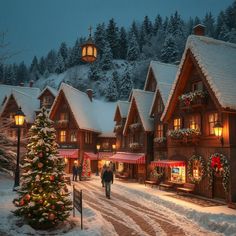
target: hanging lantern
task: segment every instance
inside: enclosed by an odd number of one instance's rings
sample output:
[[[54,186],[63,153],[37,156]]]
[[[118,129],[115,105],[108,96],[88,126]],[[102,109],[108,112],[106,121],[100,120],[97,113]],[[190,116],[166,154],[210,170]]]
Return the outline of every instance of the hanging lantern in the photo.
[[[91,27],[89,28],[90,32],[89,37],[87,41],[81,46],[82,50],[82,55],[81,59],[82,61],[90,63],[94,62],[97,58],[97,48],[92,39],[91,32],[92,28]]]
[[[222,134],[223,127],[221,123],[222,122],[217,122],[214,126],[214,130],[215,136],[219,137],[223,135]]]

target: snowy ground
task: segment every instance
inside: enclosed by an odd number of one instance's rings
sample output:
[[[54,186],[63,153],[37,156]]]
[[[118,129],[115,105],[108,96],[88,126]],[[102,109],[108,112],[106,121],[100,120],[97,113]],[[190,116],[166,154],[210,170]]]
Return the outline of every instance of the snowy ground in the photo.
[[[84,230],[80,231],[80,215],[77,211],[75,219],[71,216],[67,222],[63,224],[56,230],[48,232],[40,231],[36,231],[16,218],[11,212],[14,208],[12,200],[16,194],[12,191],[13,181],[14,180],[0,173],[0,235],[12,236],[23,235],[65,235],[69,236],[76,235],[102,235],[107,236],[120,235],[124,236],[137,235],[216,235],[236,235],[236,210],[230,209],[225,206],[209,207],[203,207],[180,200],[174,199],[168,196],[165,191],[161,191],[155,188],[146,187],[142,184],[121,182],[116,180],[112,186],[112,195],[110,200],[106,199],[104,195],[104,190],[101,186],[99,177],[92,177],[92,180],[75,183],[76,187],[83,190],[83,197],[84,201],[83,205],[84,215]]]

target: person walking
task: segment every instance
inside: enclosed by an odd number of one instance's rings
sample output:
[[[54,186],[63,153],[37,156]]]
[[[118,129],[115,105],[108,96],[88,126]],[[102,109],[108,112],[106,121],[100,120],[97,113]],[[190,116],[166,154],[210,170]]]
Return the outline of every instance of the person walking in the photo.
[[[74,164],[72,169],[73,177],[73,181],[77,181],[77,178],[79,170],[78,166],[75,164]]]
[[[107,167],[106,168],[106,164],[104,164],[102,169],[101,172],[101,179],[102,187],[104,187],[104,184],[103,175]]]
[[[105,193],[107,198],[110,199],[111,189],[111,184],[113,184],[113,173],[110,167],[107,167],[103,174],[103,180],[105,184]]]

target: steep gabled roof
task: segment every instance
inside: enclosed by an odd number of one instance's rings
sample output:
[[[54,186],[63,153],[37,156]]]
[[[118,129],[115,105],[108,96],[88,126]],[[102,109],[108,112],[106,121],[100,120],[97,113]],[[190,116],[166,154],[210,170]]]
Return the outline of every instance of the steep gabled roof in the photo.
[[[133,89],[132,96],[130,104],[126,121],[124,129],[124,133],[125,133],[128,127],[130,112],[131,114],[131,108],[134,102],[136,103],[137,108],[143,127],[145,131],[153,131],[154,127],[154,122],[153,118],[150,118],[149,114],[150,106],[151,106],[154,95],[154,92],[146,91],[137,89]]]
[[[145,91],[147,88],[148,83],[151,71],[153,72],[155,80],[156,80],[158,86],[159,82],[160,83],[172,84],[175,78],[176,73],[178,69],[178,66],[171,64],[164,63],[157,61],[151,61],[149,67],[145,83],[144,88]]]
[[[1,108],[3,100],[11,94],[12,90],[18,91],[27,95],[31,97],[36,98],[38,97],[40,93],[40,89],[38,88],[32,87],[16,86],[0,84],[0,114],[1,112]]]
[[[7,106],[11,96],[15,99],[16,102],[18,107],[21,107],[22,110],[25,115],[25,119],[27,123],[33,123],[35,118],[35,112],[40,106],[40,102],[36,97],[32,97],[27,94],[24,93],[19,91],[19,90],[12,89],[11,93],[8,97],[2,108],[2,112],[4,111]]]
[[[127,101],[118,101],[117,103],[117,107],[118,107],[120,112],[121,118],[126,118],[127,116],[130,103]]]
[[[110,135],[110,137],[114,137],[113,129],[114,127],[114,122],[112,118],[114,114],[115,108],[115,103],[101,101],[94,99],[91,102],[87,94],[76,89],[69,85],[62,83],[60,87],[58,95],[54,101],[50,113],[51,113],[55,106],[57,102],[59,96],[61,92],[63,92],[72,112],[77,123],[80,129],[82,129],[100,133],[106,133],[106,136]]]
[[[218,101],[222,108],[236,109],[236,94],[235,90],[236,76],[236,68],[235,64],[236,58],[236,44],[234,44],[218,40],[213,39],[208,37],[192,35],[188,37],[185,49],[176,77],[175,81],[173,84],[170,95],[168,99],[167,104],[163,113],[162,118],[163,120],[168,110],[169,105],[172,100],[172,96],[177,88],[177,85],[186,57],[188,51],[192,51],[191,52],[203,74],[205,77],[208,84],[218,100]]]
[[[40,98],[43,93],[47,90],[55,97],[57,96],[58,92],[56,89],[51,87],[47,85],[42,91],[39,95],[38,98]]]

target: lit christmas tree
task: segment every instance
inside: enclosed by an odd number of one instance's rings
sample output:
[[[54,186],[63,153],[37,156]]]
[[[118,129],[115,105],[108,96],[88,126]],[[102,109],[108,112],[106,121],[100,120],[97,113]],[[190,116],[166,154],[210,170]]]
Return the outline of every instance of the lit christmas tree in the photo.
[[[40,229],[46,229],[54,227],[60,222],[62,222],[67,219],[70,214],[71,206],[71,202],[68,198],[69,193],[63,178],[64,174],[64,160],[57,156],[57,149],[58,145],[55,141],[55,130],[52,125],[52,121],[49,119],[45,108],[42,108],[29,132],[30,136],[29,144],[27,146],[27,152],[23,166],[23,172],[21,180],[21,186],[19,192],[19,198],[13,201],[16,207],[19,207],[13,212],[18,216],[22,216],[33,228]]]
[[[82,173],[82,177],[86,178],[91,177],[91,174],[90,161],[89,159],[85,158],[83,162]]]

